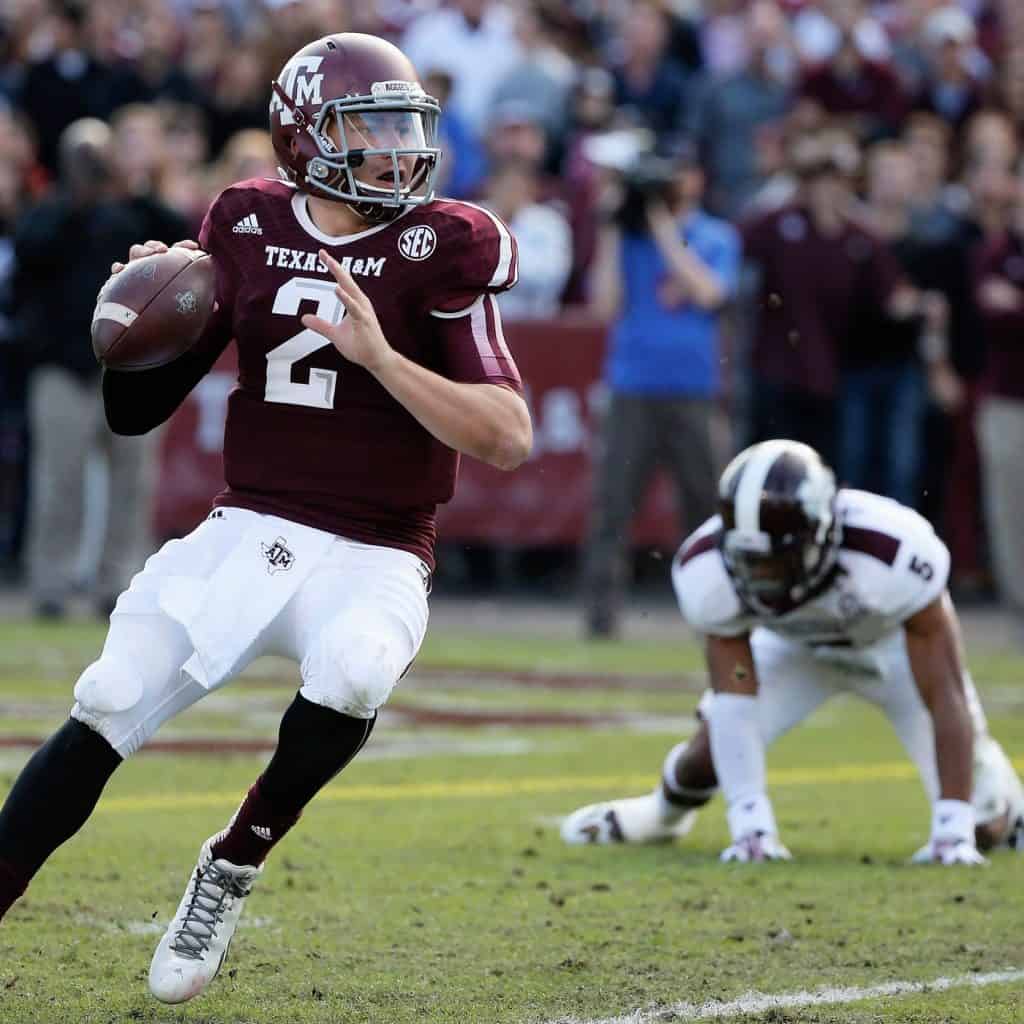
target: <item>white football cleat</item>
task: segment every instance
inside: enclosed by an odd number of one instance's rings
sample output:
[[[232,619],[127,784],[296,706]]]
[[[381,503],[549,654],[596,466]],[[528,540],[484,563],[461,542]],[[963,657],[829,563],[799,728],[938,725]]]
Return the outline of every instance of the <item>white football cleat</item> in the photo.
[[[741,837],[720,854],[720,861],[724,863],[759,863],[773,861],[792,861],[792,855],[775,834],[763,832],[753,832]]]
[[[224,860],[212,858],[213,837],[204,843],[195,869],[174,917],[154,953],[149,972],[149,990],[160,1001],[171,1004],[182,1003],[200,994],[218,973],[224,961],[247,897],[263,867],[237,866]]]
[[[658,792],[642,796],[589,805],[576,810],[563,820],[560,831],[564,842],[573,845],[627,843],[647,843],[666,842],[685,835],[691,830],[696,819],[696,810],[681,811],[679,815],[668,822],[663,815],[664,802]]]

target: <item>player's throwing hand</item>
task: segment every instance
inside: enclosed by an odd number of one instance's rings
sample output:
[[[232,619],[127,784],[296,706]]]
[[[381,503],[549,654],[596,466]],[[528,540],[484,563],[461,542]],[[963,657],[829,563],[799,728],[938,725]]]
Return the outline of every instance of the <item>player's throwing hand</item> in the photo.
[[[372,304],[347,270],[322,248],[318,255],[329,268],[337,283],[335,291],[345,306],[345,315],[339,323],[333,324],[315,315],[307,314],[300,319],[303,325],[330,340],[344,357],[376,375],[395,353],[385,337]]]

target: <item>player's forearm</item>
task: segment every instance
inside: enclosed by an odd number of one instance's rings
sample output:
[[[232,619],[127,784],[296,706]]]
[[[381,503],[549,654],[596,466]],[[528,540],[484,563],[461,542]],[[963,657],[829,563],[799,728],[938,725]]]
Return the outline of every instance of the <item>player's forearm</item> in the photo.
[[[922,698],[932,717],[935,739],[935,750],[942,799],[969,801],[972,787],[973,727],[962,683],[963,673],[954,613],[946,600],[941,597],[905,623],[907,651],[913,676]]]
[[[973,751],[973,731],[963,694],[956,690],[947,693],[944,689],[943,695],[930,709],[934,728],[936,756],[939,777],[941,798],[969,802],[971,798]]]
[[[210,367],[184,356],[169,365],[146,371],[127,372],[104,369],[102,380],[102,392],[106,419],[111,430],[118,435],[137,436],[150,432],[170,417]]]
[[[503,470],[513,470],[526,461],[532,446],[532,427],[526,403],[514,391],[497,385],[453,381],[393,352],[374,372],[381,384],[436,438],[450,447]]]

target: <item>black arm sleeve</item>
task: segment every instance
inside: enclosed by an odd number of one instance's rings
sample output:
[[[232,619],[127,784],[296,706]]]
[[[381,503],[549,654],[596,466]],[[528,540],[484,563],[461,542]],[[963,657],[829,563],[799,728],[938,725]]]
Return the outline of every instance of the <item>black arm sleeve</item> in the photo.
[[[129,372],[104,369],[102,377],[102,392],[107,422],[114,433],[122,435],[143,435],[168,419],[202,378],[207,374],[231,340],[227,332],[211,331],[193,349],[166,365],[150,370]]]

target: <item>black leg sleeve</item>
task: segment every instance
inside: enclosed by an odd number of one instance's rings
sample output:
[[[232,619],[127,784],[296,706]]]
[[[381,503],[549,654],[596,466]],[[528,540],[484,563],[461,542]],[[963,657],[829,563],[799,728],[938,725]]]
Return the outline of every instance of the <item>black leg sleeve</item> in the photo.
[[[0,811],[0,860],[17,866],[29,875],[34,874],[55,849],[76,833],[90,816],[110,776],[123,760],[102,736],[77,720],[70,719],[39,748],[23,768]]]
[[[280,813],[298,813],[316,793],[351,761],[367,741],[377,718],[365,720],[351,717],[309,701],[297,694],[281,720],[277,749],[259,782],[261,795]]]

